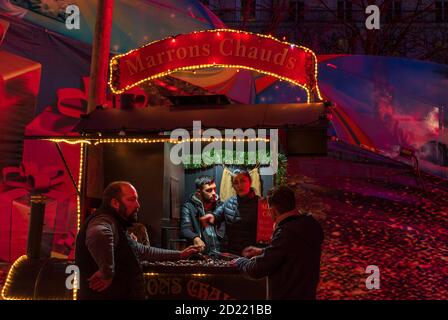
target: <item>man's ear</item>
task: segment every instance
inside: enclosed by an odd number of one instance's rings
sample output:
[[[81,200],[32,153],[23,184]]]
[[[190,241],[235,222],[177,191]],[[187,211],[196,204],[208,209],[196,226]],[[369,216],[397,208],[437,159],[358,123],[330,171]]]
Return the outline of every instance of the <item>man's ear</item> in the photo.
[[[113,198],[111,200],[111,207],[117,210],[119,209],[120,205],[119,201],[117,199]]]

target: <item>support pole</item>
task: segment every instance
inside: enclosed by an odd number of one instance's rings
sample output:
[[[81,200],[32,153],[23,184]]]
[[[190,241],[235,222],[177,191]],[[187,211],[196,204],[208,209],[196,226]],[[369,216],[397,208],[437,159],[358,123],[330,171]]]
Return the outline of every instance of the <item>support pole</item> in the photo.
[[[109,60],[113,13],[114,0],[98,0],[96,21],[91,60],[90,75],[89,96],[87,110],[87,114],[91,112],[99,105],[103,105],[106,101],[106,90]]]
[[[39,193],[31,195],[31,214],[30,218],[28,238],[27,247],[27,254],[28,258],[33,259],[40,259],[40,253],[42,236],[44,220],[45,210],[45,203],[46,197]]]
[[[75,181],[71,171],[66,161],[61,149],[59,145],[59,143],[55,142],[55,145],[62,161],[67,172],[68,173],[75,190],[78,196],[81,196],[81,194],[78,189],[78,187]]]

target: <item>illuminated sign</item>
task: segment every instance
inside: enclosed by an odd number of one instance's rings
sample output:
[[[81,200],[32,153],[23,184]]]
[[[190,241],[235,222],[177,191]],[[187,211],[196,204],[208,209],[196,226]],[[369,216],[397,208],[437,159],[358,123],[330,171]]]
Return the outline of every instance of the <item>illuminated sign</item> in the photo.
[[[321,99],[317,83],[317,62],[315,54],[307,48],[278,40],[274,37],[235,30],[218,29],[184,34],[151,43],[127,53],[113,57],[110,64],[110,79],[109,84],[113,93],[120,94],[146,81],[165,76],[177,71],[192,70],[210,67],[219,67],[254,70],[292,83],[301,87],[307,91],[308,101],[312,100]]]

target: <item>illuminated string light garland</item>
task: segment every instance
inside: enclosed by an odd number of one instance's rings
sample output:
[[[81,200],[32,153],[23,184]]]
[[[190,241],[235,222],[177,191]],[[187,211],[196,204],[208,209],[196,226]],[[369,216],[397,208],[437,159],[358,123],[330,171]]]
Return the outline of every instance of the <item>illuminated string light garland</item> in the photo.
[[[84,155],[84,144],[86,140],[77,140],[75,141],[79,141],[80,145],[80,153],[79,172],[78,181],[77,208],[77,234],[79,233],[81,221],[81,198],[79,194],[81,194],[82,179],[83,175]],[[73,300],[77,300],[77,287],[78,289],[77,277],[75,273],[75,277],[73,291]],[[62,141],[60,142],[64,142],[66,141]],[[89,143],[87,144],[90,144],[90,140]]]
[[[191,276],[198,277],[205,277],[209,275],[210,274],[198,273],[195,273],[191,274]],[[161,274],[157,273],[149,272],[151,273],[144,273],[144,276],[158,276]]]
[[[79,192],[77,196],[77,209],[78,213],[77,222],[77,233],[78,233],[80,229],[81,217],[81,200],[79,194],[81,194],[81,190],[83,174],[84,156],[84,146],[83,142],[80,142],[80,158],[79,167],[78,186],[78,190]]]
[[[197,277],[205,277],[209,274],[197,273],[193,273],[195,274],[191,274],[192,276]]]
[[[12,283],[14,279],[16,269],[17,269],[20,264],[27,260],[27,255],[22,255],[24,256],[21,256],[14,262],[9,271],[4,285],[2,291],[2,299],[7,300],[32,300],[32,298],[30,297],[10,296],[9,297],[8,292]]]
[[[160,273],[156,273],[150,272],[152,273],[144,273],[144,276],[158,276],[159,274]]]
[[[69,140],[70,139],[56,138],[53,138],[49,139],[45,139],[45,140],[57,143],[60,142],[62,142],[70,144],[74,144],[85,143],[90,145],[91,143],[91,141],[83,139]]]
[[[166,76],[174,72],[185,71],[214,67],[227,68],[244,69],[254,71],[274,77],[291,83],[300,87],[306,91],[307,95],[307,102],[311,102],[311,95],[314,91],[319,99],[323,100],[319,89],[317,80],[318,74],[318,69],[317,58],[314,52],[309,48],[277,39],[271,35],[259,34],[240,30],[228,29],[212,29],[214,30],[195,31],[184,35],[204,33],[215,33],[219,36],[221,36],[221,32],[230,32],[238,34],[244,34],[257,36],[261,38],[266,38],[291,47],[290,49],[299,48],[312,55],[314,67],[313,79],[314,83],[312,87],[300,84],[292,79],[264,70],[241,65],[212,63],[189,66],[181,67],[165,71],[146,78],[127,86],[123,89],[116,89],[114,79],[115,75],[114,70],[118,70],[118,59],[127,55],[129,55],[136,51],[159,42],[170,39],[173,44],[175,41],[175,37],[171,36],[160,40],[156,40],[126,53],[120,54],[113,57],[110,62],[110,75],[108,84],[114,94],[120,94],[127,91],[140,84],[149,81]]]
[[[164,138],[157,138],[153,139],[149,138],[92,138],[88,140],[84,139],[76,139],[70,140],[64,139],[52,138],[50,139],[43,139],[45,140],[58,143],[63,142],[73,144],[81,144],[81,146],[85,143],[96,146],[100,144],[131,143],[137,143],[141,144],[146,143],[168,143],[175,144],[197,142],[264,142],[268,142],[271,140],[268,138],[193,138],[177,140],[178,139]],[[82,173],[82,163],[80,163],[80,178]],[[81,158],[84,152],[81,149]],[[81,182],[79,179],[79,186]]]
[[[73,300],[77,300],[77,295],[78,289],[77,289],[79,286],[78,280],[79,274],[78,275],[75,271],[75,276],[73,286]]]

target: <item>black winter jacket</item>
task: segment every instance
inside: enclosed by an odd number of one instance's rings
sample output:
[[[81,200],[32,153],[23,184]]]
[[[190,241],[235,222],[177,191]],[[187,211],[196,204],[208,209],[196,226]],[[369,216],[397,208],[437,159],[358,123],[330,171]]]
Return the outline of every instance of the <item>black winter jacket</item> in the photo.
[[[314,300],[316,297],[316,291],[319,280],[320,269],[321,246],[323,239],[323,231],[320,225],[313,217],[306,215],[288,217],[279,223],[273,235],[271,244],[263,250],[262,255],[251,258],[253,259],[241,258],[237,260],[237,267],[244,273],[253,278],[258,279],[267,276],[269,277],[270,298],[274,300]]]
[[[212,252],[220,252],[220,242],[224,233],[224,227],[221,227],[218,231],[213,225],[203,230],[198,219],[205,214],[202,202],[193,193],[183,205],[181,209],[180,230],[181,237],[187,239],[190,245],[195,237],[200,237],[206,245],[205,253],[208,254]],[[216,206],[221,205],[221,201],[218,199]]]
[[[248,246],[256,244],[257,223],[258,213],[258,204],[259,198],[252,189],[251,192],[245,197],[233,196],[224,202],[215,212],[216,223],[220,228],[225,223],[225,236],[222,242],[221,250],[224,252],[228,252],[233,254],[240,255],[243,249]]]

